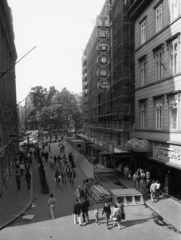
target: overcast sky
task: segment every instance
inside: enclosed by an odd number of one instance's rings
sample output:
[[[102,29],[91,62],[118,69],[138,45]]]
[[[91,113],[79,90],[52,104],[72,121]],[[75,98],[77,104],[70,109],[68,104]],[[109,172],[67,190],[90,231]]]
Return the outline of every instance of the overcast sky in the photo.
[[[15,36],[15,43],[18,56],[18,60],[35,46],[35,49],[16,65],[16,75],[17,97],[18,102],[24,99],[27,95],[32,87],[40,85],[49,89],[50,86],[55,86],[56,89],[60,90],[66,86],[69,91],[77,93],[81,92],[81,65],[82,51],[86,45],[92,32],[94,24],[92,22],[100,12],[104,4],[105,0],[8,0],[8,3],[12,10]]]

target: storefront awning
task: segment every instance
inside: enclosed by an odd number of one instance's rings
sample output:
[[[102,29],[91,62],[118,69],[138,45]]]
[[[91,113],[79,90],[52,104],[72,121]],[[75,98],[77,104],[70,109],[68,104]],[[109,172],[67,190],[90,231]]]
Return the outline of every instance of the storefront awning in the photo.
[[[132,138],[127,142],[125,147],[127,148],[125,149],[131,149],[132,150],[135,146],[135,144],[140,140],[136,138]]]
[[[138,140],[135,144],[135,145],[133,149],[133,151],[138,152],[150,152],[152,151],[152,147],[150,142],[149,141],[145,139],[140,139],[142,140]]]

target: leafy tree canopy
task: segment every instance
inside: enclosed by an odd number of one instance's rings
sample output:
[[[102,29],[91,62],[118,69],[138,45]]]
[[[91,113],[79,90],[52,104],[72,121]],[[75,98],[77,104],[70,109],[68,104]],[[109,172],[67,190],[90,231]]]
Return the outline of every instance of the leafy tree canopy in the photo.
[[[72,117],[73,118],[75,123],[75,126],[82,128],[81,107],[82,97],[78,94],[76,94],[72,93],[65,88],[63,88],[60,92],[53,86],[49,88],[49,91],[41,86],[37,86],[32,88],[30,93],[32,98],[32,102],[34,106],[35,109],[31,112],[30,116],[36,118],[37,120],[43,128],[47,128],[48,126],[52,126],[55,128],[63,128],[63,125],[69,125],[69,121]]]

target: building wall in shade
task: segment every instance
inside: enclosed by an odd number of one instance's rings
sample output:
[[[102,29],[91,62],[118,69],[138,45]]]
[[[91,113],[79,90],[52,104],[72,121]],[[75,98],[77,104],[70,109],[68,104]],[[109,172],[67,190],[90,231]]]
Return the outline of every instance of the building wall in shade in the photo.
[[[16,84],[15,67],[11,67],[16,63],[17,55],[15,46],[14,41],[13,22],[11,10],[8,5],[6,0],[1,0],[0,3],[0,197],[4,190],[12,168],[12,163],[16,154],[18,150],[18,144],[17,140],[18,130],[18,120],[16,104]],[[3,73],[5,75],[2,77]]]

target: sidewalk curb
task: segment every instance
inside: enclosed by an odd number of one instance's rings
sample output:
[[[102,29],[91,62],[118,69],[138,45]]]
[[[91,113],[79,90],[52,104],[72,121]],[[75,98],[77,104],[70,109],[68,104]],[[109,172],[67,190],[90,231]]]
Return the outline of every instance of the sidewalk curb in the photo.
[[[32,178],[31,183],[30,195],[30,199],[26,206],[14,217],[13,217],[9,220],[4,223],[4,224],[0,226],[0,230],[1,230],[14,222],[26,212],[31,206],[33,202],[33,165],[32,163],[31,174]]]

